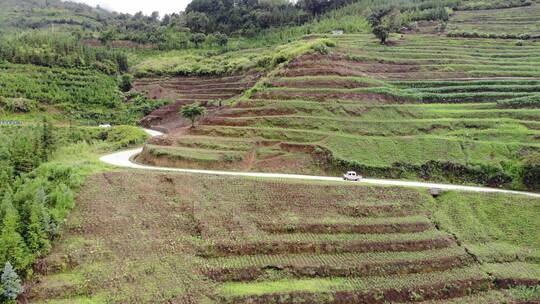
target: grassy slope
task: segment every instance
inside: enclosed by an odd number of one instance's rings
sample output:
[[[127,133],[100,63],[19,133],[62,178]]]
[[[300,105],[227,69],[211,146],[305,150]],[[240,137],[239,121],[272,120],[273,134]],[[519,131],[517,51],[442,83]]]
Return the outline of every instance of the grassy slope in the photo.
[[[445,230],[454,234],[475,254],[482,260],[487,262],[494,261],[502,261],[515,259],[527,261],[538,261],[540,256],[540,238],[537,232],[540,231],[540,223],[537,219],[540,214],[540,204],[538,200],[524,197],[512,197],[511,199],[494,195],[445,193],[432,204],[433,218]]]
[[[3,30],[12,29],[20,29],[49,28],[53,26],[58,30],[72,30],[78,28],[83,28],[92,30],[100,28],[104,25],[98,21],[98,16],[107,16],[111,13],[105,10],[93,8],[84,4],[65,3],[59,0],[48,1],[40,0],[6,0],[0,3],[0,26]]]

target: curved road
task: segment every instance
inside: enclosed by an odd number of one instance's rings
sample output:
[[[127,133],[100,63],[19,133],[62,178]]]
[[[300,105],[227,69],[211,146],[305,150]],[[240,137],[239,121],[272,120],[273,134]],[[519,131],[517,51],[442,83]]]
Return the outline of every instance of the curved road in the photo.
[[[342,178],[338,177],[318,176],[291,174],[269,173],[244,172],[226,171],[187,169],[161,167],[142,165],[132,162],[133,157],[142,152],[142,147],[135,149],[122,151],[103,156],[99,159],[108,164],[116,166],[137,169],[152,170],[176,172],[202,174],[218,175],[237,176],[267,178],[277,178],[321,181],[344,182]],[[540,193],[536,193],[516,191],[485,187],[480,187],[446,184],[393,180],[363,178],[360,183],[364,184],[385,185],[430,188],[438,188],[448,190],[454,190],[493,193],[502,193],[523,195],[540,198]],[[159,136],[164,134],[153,130],[144,129],[150,136]]]

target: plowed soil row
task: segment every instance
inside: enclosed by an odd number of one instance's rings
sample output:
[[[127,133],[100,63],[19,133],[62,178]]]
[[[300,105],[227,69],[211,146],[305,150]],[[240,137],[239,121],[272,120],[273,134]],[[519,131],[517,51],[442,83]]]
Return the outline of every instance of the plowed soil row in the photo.
[[[466,78],[471,76],[470,74],[463,72],[439,72],[435,71],[394,73],[390,72],[382,73],[370,73],[347,68],[333,67],[316,67],[312,68],[306,68],[290,70],[287,69],[280,72],[277,76],[289,77],[312,76],[342,76],[365,77],[372,77],[377,79],[400,80],[420,80],[443,79],[449,80]]]
[[[428,285],[418,286],[411,288],[392,289],[359,291],[346,291],[331,293],[294,292],[285,294],[268,294],[256,296],[234,297],[223,298],[223,303],[248,304],[270,304],[307,303],[344,304],[359,303],[382,304],[392,302],[396,303],[409,302],[419,302],[425,300],[430,300],[447,299],[465,296],[470,294],[489,290],[492,286],[491,280],[483,278],[475,279],[450,281],[442,283]]]
[[[283,108],[238,108],[227,108],[219,111],[218,115],[221,117],[235,117],[252,116],[250,117],[257,116],[271,116],[273,115],[278,116],[295,114],[297,110],[290,108],[291,109]]]
[[[401,64],[381,63],[365,62],[346,60],[338,60],[334,61],[326,60],[314,61],[309,60],[305,61],[301,61],[292,63],[286,67],[291,70],[300,69],[323,67],[337,67],[346,68],[358,71],[369,73],[403,73],[415,71],[420,71],[420,66],[409,64]]]
[[[443,271],[471,264],[474,261],[468,255],[457,255],[432,259],[407,261],[407,260],[383,262],[361,262],[356,266],[324,265],[315,265],[311,266],[287,264],[287,263],[267,265],[263,267],[254,266],[248,267],[222,268],[212,268],[203,271],[206,276],[215,281],[222,282],[231,281],[244,282],[257,280],[262,278],[266,275],[268,271],[278,271],[282,276],[298,278],[305,277],[345,277],[376,276],[419,273],[427,273],[437,271]]]
[[[427,222],[415,222],[411,223],[391,223],[369,224],[358,224],[340,223],[332,224],[310,223],[291,224],[285,223],[259,223],[259,228],[270,233],[354,233],[373,234],[396,233],[408,233],[425,231],[432,228],[432,224]]]
[[[282,100],[304,99],[320,101],[333,100],[352,100],[371,101],[385,103],[403,103],[408,101],[403,98],[399,98],[388,95],[375,93],[355,92],[329,92],[287,91],[286,90],[280,91],[275,90],[273,91],[264,91],[256,93],[252,98],[259,99]]]
[[[181,90],[187,92],[194,92],[192,93],[199,92],[221,92],[225,93],[228,92],[235,92],[239,90],[243,90],[247,87],[249,87],[255,83],[233,83],[231,84],[221,84],[208,86],[204,85],[193,86],[191,85],[180,86],[169,84],[160,84],[161,87],[169,89],[174,89]]]
[[[274,81],[270,83],[274,87],[304,88],[339,88],[350,89],[355,88],[370,87],[375,86],[369,83],[347,80],[309,80],[304,81],[296,80],[290,81]]]
[[[371,252],[406,251],[412,252],[425,250],[446,248],[455,244],[455,241],[449,237],[442,237],[433,239],[417,240],[393,241],[386,242],[382,241],[375,242],[365,241],[323,241],[319,242],[293,241],[262,241],[239,243],[218,243],[209,245],[202,249],[199,255],[203,257],[218,257],[265,254],[271,255],[280,254],[315,253],[339,253],[354,252],[358,253]]]
[[[311,68],[284,69],[278,73],[278,76],[288,77],[311,76],[348,76],[365,77],[369,75],[367,72],[364,72],[342,67],[315,67]]]
[[[339,211],[343,215],[359,217],[372,217],[376,216],[381,217],[389,217],[404,216],[416,214],[419,212],[414,205],[392,204],[388,204],[386,205],[369,205],[371,206],[356,205],[340,206]]]
[[[136,84],[145,85],[150,85],[166,83],[179,85],[183,84],[188,85],[205,85],[233,83],[241,82],[243,80],[247,80],[251,81],[255,79],[260,77],[261,75],[257,73],[245,73],[239,75],[220,77],[207,77],[201,76],[187,77],[181,76],[177,77],[157,78],[142,78],[135,81]]]

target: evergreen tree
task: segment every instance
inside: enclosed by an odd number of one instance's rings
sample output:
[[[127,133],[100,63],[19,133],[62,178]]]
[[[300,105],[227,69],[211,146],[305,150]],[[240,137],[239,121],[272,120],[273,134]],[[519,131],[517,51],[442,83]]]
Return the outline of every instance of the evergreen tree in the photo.
[[[33,253],[39,254],[49,249],[50,245],[47,233],[47,227],[45,227],[45,220],[43,217],[42,207],[38,202],[34,201],[30,203],[29,209],[30,207],[29,220],[27,229],[26,240],[28,245],[28,249]]]
[[[17,296],[23,292],[23,287],[22,287],[20,278],[14,270],[9,260],[5,265],[3,272],[1,276],[2,294],[3,298],[7,299],[8,301],[12,301],[16,300]]]
[[[2,200],[0,202],[0,229],[4,226],[3,221],[8,209],[13,207],[12,204],[13,196],[13,192],[10,186],[8,185],[3,192]]]
[[[53,132],[53,126],[51,122],[47,118],[43,118],[42,125],[41,141],[42,159],[43,161],[47,161],[49,157],[53,151],[55,147],[55,140]]]
[[[40,159],[39,150],[40,144],[38,140],[36,140],[34,136],[28,132],[21,131],[13,138],[17,138],[17,140],[12,140],[9,144],[8,142],[11,157],[10,160],[13,165],[14,173],[16,176],[21,174],[30,172],[37,167],[40,163]]]
[[[8,198],[4,197],[2,204],[2,213],[4,214],[2,222],[2,227],[0,235],[0,263],[4,263],[11,260],[17,269],[25,269],[28,263],[28,252],[24,241],[18,231],[19,225],[19,216],[17,211],[13,206],[11,202]]]

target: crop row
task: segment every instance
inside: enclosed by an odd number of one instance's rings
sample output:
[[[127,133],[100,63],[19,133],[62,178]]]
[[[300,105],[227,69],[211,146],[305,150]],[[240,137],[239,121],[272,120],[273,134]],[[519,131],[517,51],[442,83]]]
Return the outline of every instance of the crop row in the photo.
[[[243,283],[230,282],[223,284],[220,291],[224,296],[249,296],[253,295],[260,296],[270,294],[281,294],[298,292],[317,293],[348,291],[367,291],[371,289],[383,290],[388,289],[410,289],[420,286],[425,287],[429,290],[429,286],[435,286],[436,284],[449,285],[470,280],[477,280],[487,283],[488,279],[478,267],[458,268],[443,272],[437,272],[403,275],[374,277],[354,278],[305,279],[294,280],[288,279],[277,281],[270,281]],[[383,299],[387,297],[380,297]]]
[[[295,254],[273,255],[258,255],[236,256],[205,259],[202,266],[204,268],[239,268],[251,266],[264,267],[270,265],[295,265],[304,266],[315,265],[320,266],[329,265],[354,266],[363,263],[378,263],[407,260],[412,261],[433,259],[450,256],[456,256],[464,254],[463,248],[458,246],[448,247],[448,248],[411,252],[384,252],[352,253],[330,254]]]
[[[453,240],[446,236],[446,237],[411,240],[406,239],[391,241],[356,241],[352,240],[326,241],[287,241],[285,240],[249,242],[220,242],[201,248],[200,256],[205,257],[216,257],[246,255],[255,255],[266,254],[270,255],[287,254],[312,253],[343,253],[352,252],[361,253],[365,252],[414,251],[421,251],[433,249],[446,248],[456,244]]]
[[[261,266],[249,265],[244,267],[228,268],[217,267],[204,270],[205,275],[215,281],[225,282],[230,281],[248,281],[261,280],[270,276],[274,280],[278,278],[308,278],[355,277],[376,276],[398,274],[423,273],[428,273],[436,271],[441,271],[461,267],[472,264],[473,259],[463,253],[459,255],[439,257],[430,259],[410,260],[396,260],[377,262],[372,262],[366,261],[358,262],[354,265],[335,264],[325,265],[305,265],[291,264],[283,262]]]

